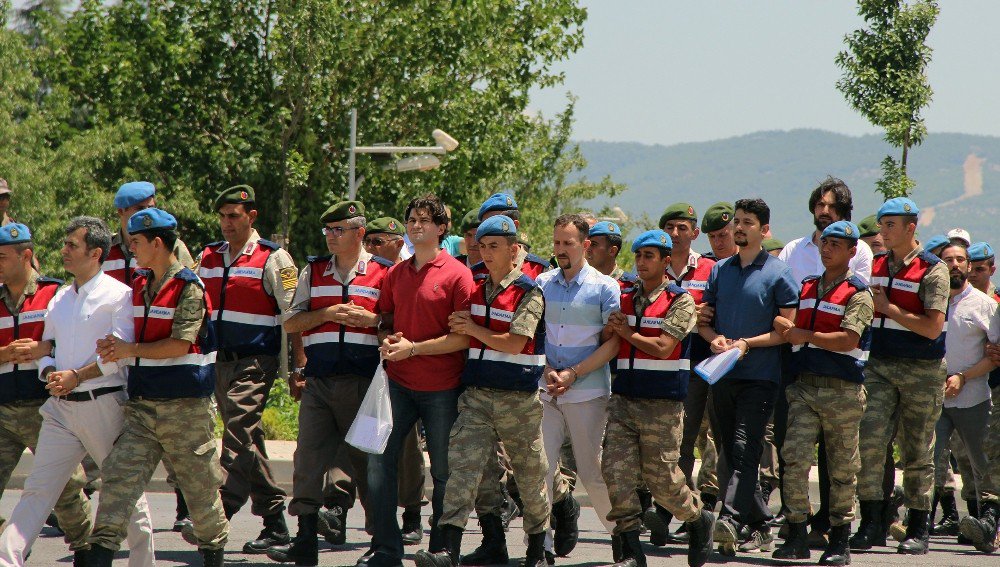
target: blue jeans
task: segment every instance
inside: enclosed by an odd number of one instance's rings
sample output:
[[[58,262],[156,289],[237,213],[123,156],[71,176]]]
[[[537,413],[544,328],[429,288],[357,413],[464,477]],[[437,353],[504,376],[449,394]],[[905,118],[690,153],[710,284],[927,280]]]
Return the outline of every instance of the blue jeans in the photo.
[[[396,516],[398,502],[397,483],[398,459],[406,437],[419,419],[423,424],[430,461],[430,473],[433,480],[431,551],[435,551],[434,546],[438,539],[437,522],[442,513],[445,486],[448,478],[448,448],[451,428],[457,417],[457,402],[461,389],[430,392],[414,391],[389,380],[389,389],[393,421],[393,428],[383,455],[369,455],[368,468],[368,487],[374,530],[372,550],[401,560],[403,556],[402,534]]]

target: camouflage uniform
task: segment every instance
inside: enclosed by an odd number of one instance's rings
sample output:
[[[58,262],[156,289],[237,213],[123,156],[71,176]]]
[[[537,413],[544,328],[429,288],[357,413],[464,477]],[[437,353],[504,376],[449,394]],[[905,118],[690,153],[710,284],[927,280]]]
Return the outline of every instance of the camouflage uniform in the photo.
[[[194,533],[201,549],[222,550],[229,535],[229,524],[225,516],[219,489],[223,481],[214,431],[215,414],[209,397],[194,398],[154,399],[137,397],[128,400],[125,409],[125,424],[121,434],[102,466],[103,480],[100,503],[90,543],[117,550],[125,536],[128,523],[136,502],[145,489],[158,462],[165,457],[175,465],[176,481],[188,505]],[[175,310],[170,338],[194,342],[198,339],[205,316],[204,292],[198,285],[185,285]],[[143,298],[148,306],[161,286],[184,267],[176,261],[158,282],[147,285]]]
[[[902,433],[899,443],[904,472],[904,503],[907,508],[918,510],[930,510],[934,478],[934,430],[943,405],[946,365],[943,359],[926,360],[895,357],[873,352],[865,371],[866,376],[867,406],[860,427],[860,446],[862,467],[858,477],[858,500],[879,502],[885,496],[882,488],[886,448],[893,434],[893,414],[898,411],[899,429]],[[939,261],[927,271],[920,282],[917,293],[925,309],[947,313],[950,289],[948,269]],[[890,261],[890,272],[895,273],[906,263],[910,262],[923,250],[919,247],[900,262]]]
[[[612,394],[609,404],[609,416],[603,443],[602,472],[606,482],[612,507],[607,519],[615,522],[614,535],[637,530],[643,510],[634,488],[644,481],[656,502],[683,523],[692,520],[700,515],[700,502],[688,486],[686,477],[678,464],[683,428],[684,405],[682,400],[638,398]],[[689,294],[683,293],[674,300],[661,324],[661,330],[679,341],[684,339],[696,326],[695,302]],[[641,319],[646,308],[655,301],[671,282],[667,281],[647,295],[638,290],[635,301],[636,319]]]
[[[1000,504],[1000,406],[1000,385],[992,388],[992,397],[995,401],[989,424],[989,430],[984,447],[989,466],[987,470],[987,474],[983,480],[984,489],[981,493],[979,498],[981,502],[991,502],[995,504]]]

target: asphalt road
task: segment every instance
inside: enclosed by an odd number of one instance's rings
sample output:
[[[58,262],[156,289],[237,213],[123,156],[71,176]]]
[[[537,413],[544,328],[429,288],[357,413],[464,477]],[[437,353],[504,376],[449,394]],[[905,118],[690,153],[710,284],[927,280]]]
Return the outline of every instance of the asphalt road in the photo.
[[[918,557],[898,555],[893,548],[852,556],[852,565],[965,566],[1000,566],[1000,553],[988,556],[940,538],[934,538],[929,555]],[[177,534],[169,531],[173,520],[174,500],[172,494],[148,493],[149,502],[154,514],[153,520],[156,531],[157,565],[163,567],[201,564],[197,552]],[[582,531],[579,545],[570,557],[557,559],[557,565],[590,567],[611,564],[610,547],[596,515],[591,508],[584,508],[581,524]],[[244,542],[256,537],[261,527],[259,521],[245,508],[233,519],[227,564],[237,566],[274,566],[265,556],[251,556],[240,553]],[[50,528],[45,528],[35,545],[27,565],[48,566],[70,565],[72,559],[62,539]],[[368,538],[361,528],[349,531],[347,545],[335,550],[321,540],[320,566],[353,566],[356,559],[367,549]],[[686,566],[686,549],[678,546],[656,548],[646,545],[649,566]],[[806,565],[808,561],[797,562],[772,560],[767,553],[732,558],[726,563],[753,565]],[[516,520],[507,536],[512,563],[522,559],[524,552],[520,520]],[[16,490],[6,491],[0,503],[0,513],[7,518],[21,493]],[[478,524],[472,519],[462,548],[470,552],[479,542]],[[363,514],[356,507],[349,515],[349,526],[363,526]],[[126,551],[119,554],[115,565],[126,566]],[[715,554],[711,563],[723,563],[723,558]],[[411,554],[420,548],[408,547],[407,552]],[[821,553],[814,551],[812,565]],[[424,508],[425,515],[429,513],[429,507]]]

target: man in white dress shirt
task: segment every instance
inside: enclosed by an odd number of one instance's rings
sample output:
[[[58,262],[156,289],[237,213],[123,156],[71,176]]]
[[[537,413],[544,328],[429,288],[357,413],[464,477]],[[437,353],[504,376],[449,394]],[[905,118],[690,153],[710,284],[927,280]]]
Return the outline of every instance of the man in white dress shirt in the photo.
[[[43,419],[32,470],[25,482],[23,493],[0,539],[0,565],[21,565],[64,486],[84,456],[89,453],[98,465],[106,458],[120,433],[124,421],[123,406],[128,398],[124,388],[127,376],[122,365],[97,361],[96,342],[111,333],[129,342],[134,338],[131,289],[100,270],[110,248],[111,234],[103,221],[92,217],[76,217],[67,226],[61,253],[65,270],[75,276],[73,283],[56,292],[45,318],[43,341],[55,342],[54,356],[39,359],[40,379],[45,380],[51,396],[40,408]],[[129,530],[130,567],[154,565],[152,527],[146,498],[138,500]]]

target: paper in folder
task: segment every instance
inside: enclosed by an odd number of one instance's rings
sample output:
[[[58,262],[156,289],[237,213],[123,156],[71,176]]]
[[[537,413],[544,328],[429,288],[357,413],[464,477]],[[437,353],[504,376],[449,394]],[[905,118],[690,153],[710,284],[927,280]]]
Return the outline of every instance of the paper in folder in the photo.
[[[739,348],[733,348],[722,353],[714,355],[706,359],[697,365],[694,370],[705,381],[710,384],[714,384],[722,378],[733,368],[740,357],[741,352]]]

